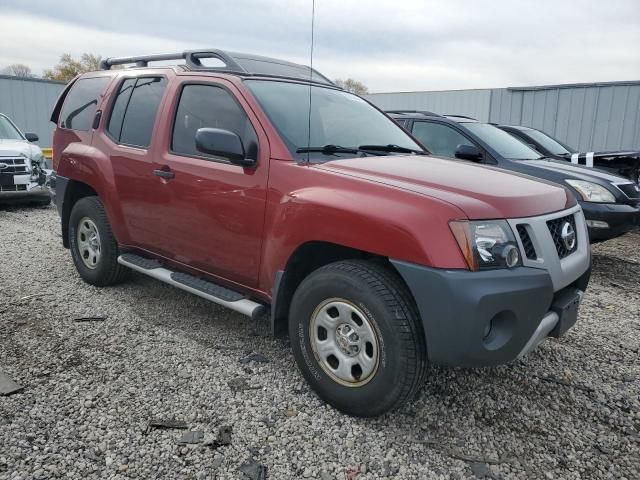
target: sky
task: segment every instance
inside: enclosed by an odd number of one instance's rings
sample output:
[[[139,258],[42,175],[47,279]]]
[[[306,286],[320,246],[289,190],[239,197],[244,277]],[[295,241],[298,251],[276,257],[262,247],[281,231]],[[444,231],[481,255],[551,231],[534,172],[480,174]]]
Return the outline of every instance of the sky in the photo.
[[[332,79],[352,77],[362,82],[373,92],[463,89],[640,79],[640,0],[510,0],[315,0],[313,67]],[[0,0],[0,69],[12,63],[25,63],[37,74],[54,65],[63,52],[78,56],[87,51],[104,57],[181,51],[185,49],[210,47],[277,57],[305,64],[310,62],[312,0],[87,0],[78,2],[53,0]]]

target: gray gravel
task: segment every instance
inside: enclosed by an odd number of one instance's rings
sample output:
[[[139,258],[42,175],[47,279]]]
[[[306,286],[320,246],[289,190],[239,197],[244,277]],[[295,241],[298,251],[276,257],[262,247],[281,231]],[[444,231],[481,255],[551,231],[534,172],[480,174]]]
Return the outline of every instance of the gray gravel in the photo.
[[[59,478],[241,478],[265,465],[270,479],[309,478],[331,479],[418,478],[640,478],[640,231],[594,247],[594,276],[576,327],[560,340],[549,340],[524,360],[500,368],[481,370],[432,368],[420,399],[400,412],[371,420],[349,418],[324,405],[305,384],[294,364],[287,341],[269,338],[247,318],[137,274],[126,284],[100,290],[81,282],[61,241],[55,209],[0,208],[0,369],[25,388],[0,400],[0,479]],[[182,421],[187,430],[149,427],[149,422]],[[75,322],[76,317],[107,317],[104,321]]]

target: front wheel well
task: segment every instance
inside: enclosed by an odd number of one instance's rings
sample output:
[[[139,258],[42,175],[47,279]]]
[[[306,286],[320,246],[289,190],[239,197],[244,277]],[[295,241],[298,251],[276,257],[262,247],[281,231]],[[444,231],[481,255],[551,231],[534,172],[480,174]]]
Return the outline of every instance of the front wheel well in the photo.
[[[328,242],[312,241],[299,246],[288,260],[284,271],[278,271],[276,277],[271,312],[271,325],[273,334],[280,336],[286,334],[290,303],[297,288],[304,279],[311,273],[321,267],[340,260],[357,259],[371,260],[387,266],[391,265],[386,257],[360,250]]]
[[[82,198],[90,196],[98,196],[97,192],[91,187],[85,183],[73,180],[70,180],[64,193],[64,197],[61,215],[62,234],[63,244],[64,248],[69,248],[69,242],[68,235],[70,215],[74,205]]]

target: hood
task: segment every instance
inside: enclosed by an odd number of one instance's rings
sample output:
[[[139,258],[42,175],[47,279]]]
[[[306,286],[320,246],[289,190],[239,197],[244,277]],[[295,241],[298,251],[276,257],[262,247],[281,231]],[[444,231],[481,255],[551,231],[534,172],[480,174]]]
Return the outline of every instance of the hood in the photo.
[[[38,160],[42,155],[41,149],[36,145],[34,145],[25,140],[0,139],[0,157],[13,156],[17,156],[23,154],[29,158]]]
[[[562,181],[567,178],[594,182],[606,186],[612,183],[629,183],[629,179],[594,168],[590,168],[561,161],[549,159],[543,159],[539,160],[529,160],[518,162],[524,165],[536,168],[545,169],[546,171],[558,173],[558,180]]]
[[[334,160],[315,166],[318,168],[375,182],[445,201],[458,207],[471,219],[493,219],[525,217],[539,215],[561,210],[575,205],[576,201],[570,192],[553,184],[491,167],[483,166],[463,161],[443,159],[431,156],[413,155],[391,155],[383,156]]]
[[[574,155],[578,155],[580,160],[583,160],[588,154],[592,155],[594,159],[609,161],[611,160],[624,159],[635,160],[640,162],[640,151],[603,151],[601,152],[575,152]],[[571,154],[561,155],[562,157],[570,159],[572,155]]]

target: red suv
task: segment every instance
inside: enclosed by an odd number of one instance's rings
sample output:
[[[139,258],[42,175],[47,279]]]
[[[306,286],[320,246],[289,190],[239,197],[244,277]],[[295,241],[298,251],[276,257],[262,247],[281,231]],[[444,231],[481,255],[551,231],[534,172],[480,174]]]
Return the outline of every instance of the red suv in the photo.
[[[563,188],[489,167],[425,157],[419,144],[386,115],[361,98],[341,90],[315,70],[280,60],[213,50],[105,60],[101,71],[80,75],[65,88],[53,111],[56,203],[61,219],[63,239],[83,280],[100,287],[120,282],[132,269],[255,318],[268,312],[274,334],[288,331],[296,361],[305,378],[322,398],[342,411],[361,416],[379,415],[412,397],[423,381],[429,362],[455,366],[488,366],[506,363],[529,352],[547,336],[560,336],[576,322],[578,305],[589,280],[590,253],[584,217],[574,197]],[[148,62],[184,59],[184,65],[150,68]],[[134,64],[134,68],[110,70],[120,64]]]

